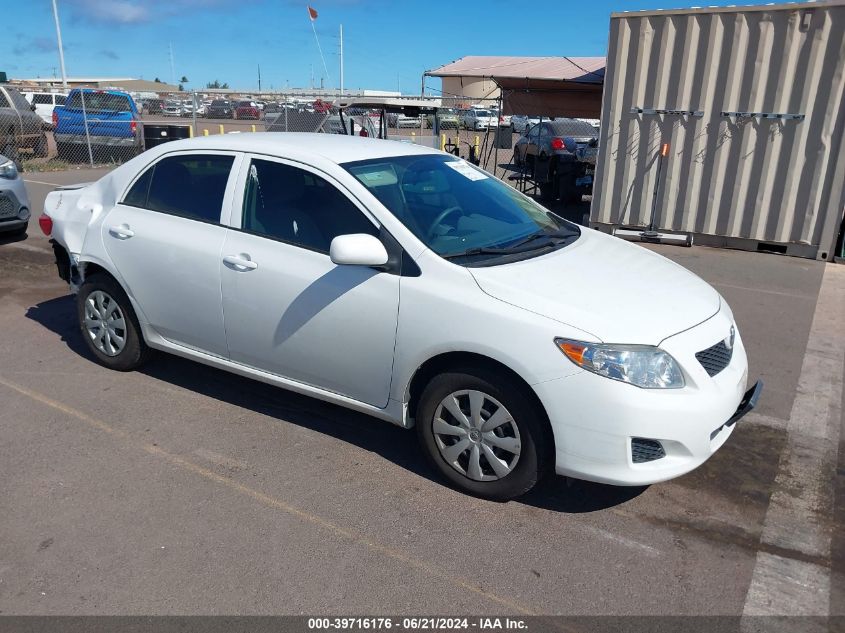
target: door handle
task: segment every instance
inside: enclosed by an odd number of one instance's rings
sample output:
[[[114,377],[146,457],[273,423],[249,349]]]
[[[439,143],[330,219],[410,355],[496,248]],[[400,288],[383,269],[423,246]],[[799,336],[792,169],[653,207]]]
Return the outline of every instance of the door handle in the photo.
[[[241,271],[253,270],[257,268],[257,264],[246,256],[240,256],[230,255],[223,258],[223,262],[229,266]]]
[[[135,233],[130,229],[128,225],[124,223],[118,226],[113,226],[109,227],[109,233],[113,236],[119,239],[127,239],[133,237]]]

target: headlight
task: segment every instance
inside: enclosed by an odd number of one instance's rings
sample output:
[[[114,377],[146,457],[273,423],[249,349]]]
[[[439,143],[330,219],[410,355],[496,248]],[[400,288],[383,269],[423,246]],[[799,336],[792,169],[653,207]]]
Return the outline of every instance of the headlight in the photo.
[[[640,345],[595,344],[560,338],[556,338],[555,342],[561,351],[574,363],[584,369],[605,377],[649,389],[682,388],[685,384],[683,375],[678,364],[672,356],[657,347]]]
[[[18,171],[13,161],[10,160],[1,164],[0,165],[0,178],[10,179],[14,179],[17,177]]]

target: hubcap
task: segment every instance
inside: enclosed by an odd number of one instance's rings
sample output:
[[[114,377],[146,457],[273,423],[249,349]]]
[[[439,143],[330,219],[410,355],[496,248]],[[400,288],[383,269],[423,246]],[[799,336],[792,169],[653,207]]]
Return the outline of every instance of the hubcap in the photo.
[[[96,290],[89,294],[84,303],[84,329],[91,341],[98,350],[108,356],[118,356],[126,344],[125,318],[117,302],[108,294],[100,290]]]
[[[452,393],[442,400],[435,411],[432,427],[435,441],[442,457],[450,466],[463,475],[475,481],[491,481],[503,478],[514,469],[519,459],[521,448],[520,434],[516,423],[505,407],[493,397],[478,390],[460,390]]]

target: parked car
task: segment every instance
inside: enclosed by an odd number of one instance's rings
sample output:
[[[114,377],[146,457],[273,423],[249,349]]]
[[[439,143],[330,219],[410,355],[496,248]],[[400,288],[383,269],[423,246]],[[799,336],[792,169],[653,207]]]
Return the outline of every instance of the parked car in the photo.
[[[162,114],[164,106],[164,100],[160,99],[148,99],[143,102],[142,107],[143,111],[149,114]]]
[[[410,116],[402,112],[387,112],[387,118],[388,126],[396,128],[416,128],[421,126],[421,115],[415,116]]]
[[[30,104],[35,106],[35,112],[48,126],[52,126],[52,114],[53,108],[57,105],[64,105],[66,97],[65,94],[54,92],[22,92],[23,96],[30,102]]]
[[[497,106],[490,109],[492,114],[497,118],[499,127],[511,127],[512,123],[512,115],[505,115],[501,113]]]
[[[164,104],[162,111],[162,115],[170,117],[181,117],[185,115],[185,107],[182,103],[174,101],[169,101]]]
[[[129,93],[114,90],[75,89],[70,91],[65,105],[55,107],[53,113],[54,135],[59,156],[64,159],[74,161],[88,160],[88,144],[90,141],[92,153],[110,160],[123,161],[143,151],[143,136],[136,105]]]
[[[231,101],[225,100],[213,100],[207,110],[207,118],[230,119],[234,117],[234,107]]]
[[[343,406],[416,431],[424,454],[444,478],[467,493],[503,501],[530,490],[547,471],[611,484],[646,485],[677,477],[701,465],[729,439],[738,419],[754,406],[762,384],[745,391],[749,363],[731,309],[714,288],[676,264],[634,244],[565,221],[495,177],[454,156],[415,144],[330,134],[261,134],[205,136],[162,144],[84,188],[50,192],[39,223],[55,242],[59,273],[75,294],[80,333],[94,360],[122,372],[139,367],[157,349]]]
[[[48,151],[47,138],[42,119],[34,111],[36,106],[32,105],[20,92],[10,86],[0,84],[0,152],[20,166],[19,149],[31,149],[35,157],[46,157]]]
[[[26,233],[31,208],[25,184],[19,173],[15,162],[5,155],[0,155],[0,238],[11,235],[15,236]]]
[[[514,133],[524,134],[531,130],[529,129],[540,122],[540,117],[533,117],[525,115],[513,115],[511,118],[511,123]]]
[[[498,127],[498,116],[493,114],[490,110],[473,108],[466,111],[463,116],[462,123],[466,129],[475,130],[485,130]]]
[[[258,120],[261,116],[261,111],[257,106],[255,102],[249,101],[239,101],[235,108],[234,119],[251,119]]]
[[[560,197],[566,201],[577,202],[584,196],[592,193],[597,133],[594,127],[587,123],[574,119],[556,119],[552,121],[545,121],[531,128],[527,134],[519,138],[514,147],[514,160],[517,165],[525,165],[533,169],[538,161],[548,161],[548,180],[540,183],[541,196],[546,200],[552,200]],[[593,160],[584,160],[591,152]]]
[[[438,110],[439,125],[441,129],[458,129],[460,123],[459,118],[458,111],[454,109],[445,108]],[[426,127],[433,128],[434,122],[434,114],[428,114],[426,117]]]

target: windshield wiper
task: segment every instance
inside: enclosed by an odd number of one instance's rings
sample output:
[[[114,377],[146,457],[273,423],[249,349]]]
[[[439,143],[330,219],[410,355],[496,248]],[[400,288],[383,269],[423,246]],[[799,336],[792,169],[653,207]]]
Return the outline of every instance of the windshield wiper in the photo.
[[[559,230],[552,233],[541,232],[532,234],[525,238],[510,245],[508,248],[519,247],[544,238],[547,238],[555,245],[569,238],[577,236],[578,233],[570,230],[566,231]]]
[[[440,255],[445,259],[449,259],[479,255],[489,254],[494,255],[505,255],[514,254],[554,247],[560,242],[557,241],[551,241],[542,245],[520,246],[498,247],[475,247],[462,251]]]

